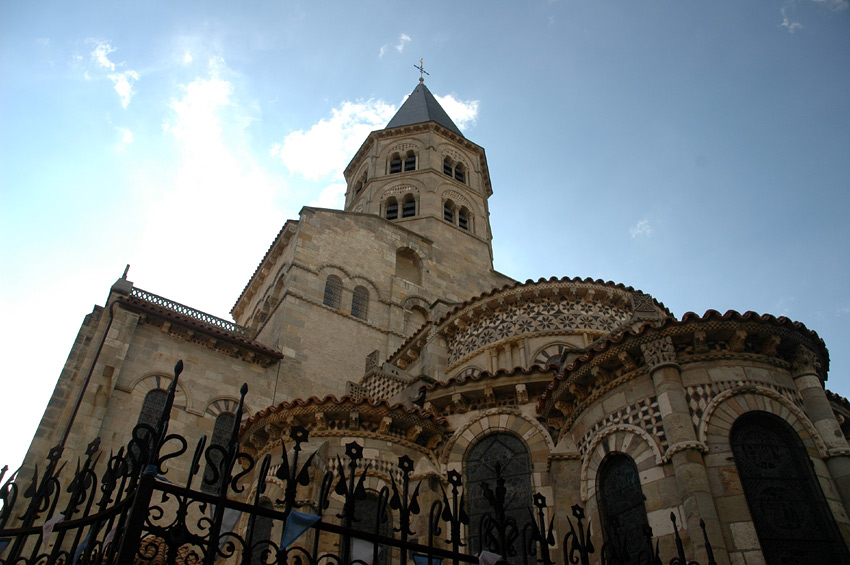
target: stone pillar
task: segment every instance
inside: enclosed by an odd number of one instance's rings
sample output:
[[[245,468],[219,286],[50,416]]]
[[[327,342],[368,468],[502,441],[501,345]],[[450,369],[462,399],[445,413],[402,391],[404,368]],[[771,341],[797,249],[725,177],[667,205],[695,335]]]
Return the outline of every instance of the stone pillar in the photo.
[[[703,518],[715,556],[720,563],[727,560],[725,545],[700,446],[692,421],[672,340],[668,335],[641,346],[655,389],[666,437],[669,443],[668,454],[673,467],[683,506],[688,533],[698,561],[705,562],[707,558],[704,541],[699,523]]]
[[[828,453],[826,464],[837,488],[845,509],[850,513],[850,447],[841,430],[826,396],[823,384],[817,372],[818,364],[816,355],[806,348],[800,347],[796,353],[792,368],[792,376],[803,401],[806,414],[815,427],[826,445]]]

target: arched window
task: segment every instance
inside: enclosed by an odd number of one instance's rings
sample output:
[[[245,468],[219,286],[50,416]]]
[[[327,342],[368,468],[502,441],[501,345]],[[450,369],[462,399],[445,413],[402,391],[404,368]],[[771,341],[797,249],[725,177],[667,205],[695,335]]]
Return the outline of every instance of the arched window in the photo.
[[[405,159],[404,166],[404,171],[410,171],[415,170],[416,166],[416,157],[414,151],[409,151]]]
[[[605,458],[600,467],[598,475],[598,500],[603,528],[603,534],[608,540],[613,532],[613,525],[618,523],[620,535],[624,538],[629,555],[637,556],[646,545],[645,528],[648,524],[643,495],[637,468],[631,457],[622,453],[613,453]]]
[[[464,207],[459,210],[458,217],[458,226],[462,229],[469,230],[469,211]]]
[[[450,159],[449,158],[445,158],[443,162],[443,173],[451,177],[453,174],[453,167]]]
[[[166,390],[160,389],[153,389],[147,393],[140,413],[136,424],[146,424],[155,428],[162,414],[168,395]]]
[[[766,563],[849,563],[850,559],[847,549],[841,541],[835,522],[813,470],[811,461],[801,440],[787,422],[777,416],[764,412],[750,412],[740,417],[731,428],[730,441],[737,469]]]
[[[355,195],[359,194],[362,190],[366,182],[367,178],[367,174],[365,172],[363,175],[357,183],[356,186],[355,191]]]
[[[145,424],[155,430],[165,406],[168,394],[166,390],[160,389],[153,389],[147,393],[145,398],[136,425]],[[134,444],[128,451],[131,457],[129,467],[131,472],[137,472],[139,468],[136,463],[143,457],[143,449]],[[145,430],[141,438],[145,444],[151,443],[152,435],[149,431]],[[146,450],[151,446],[148,446],[144,448]]]
[[[351,311],[352,316],[363,319],[367,319],[369,302],[369,291],[363,286],[356,286],[353,292]]]
[[[465,183],[465,171],[462,164],[457,164],[455,168],[455,173],[454,175],[455,179],[462,183]]]
[[[503,556],[511,562],[522,562],[522,559],[516,556],[522,555],[522,525],[527,522],[532,501],[531,465],[528,450],[520,438],[510,433],[494,433],[486,436],[473,445],[467,453],[465,465],[467,478],[466,485],[470,538],[469,543],[473,554],[483,550],[494,551],[498,549],[487,544],[487,532],[491,530],[485,516],[493,514],[485,493],[484,483],[495,493],[496,487],[497,471],[504,478],[507,494],[505,498],[506,516],[516,519],[519,535],[513,544],[514,554]]]
[[[396,265],[395,274],[399,277],[418,285],[421,285],[421,261],[418,255],[410,248],[402,248],[397,251],[396,258]]]
[[[399,154],[396,153],[391,156],[389,171],[390,174],[400,173],[402,169],[402,160]]]
[[[352,529],[389,537],[393,537],[393,516],[388,504],[383,506],[383,515],[379,518],[379,497],[372,491],[367,491],[357,498],[355,511],[356,521],[352,521]],[[373,542],[354,537],[349,551],[345,539],[340,539],[340,557],[350,551],[348,562],[361,563],[372,563],[375,547]],[[378,558],[373,565],[387,565],[390,561],[392,548],[384,545],[378,545]],[[438,562],[435,557],[434,562]]]
[[[402,208],[402,218],[411,217],[416,216],[416,202],[414,196],[409,194],[404,197]]]
[[[454,205],[451,200],[447,200],[444,204],[443,212],[444,216],[444,220],[454,224]]]
[[[334,308],[339,308],[341,303],[342,289],[342,283],[340,278],[334,275],[329,275],[326,282],[323,301],[324,305]]]
[[[214,445],[224,448],[228,447],[235,419],[235,414],[228,412],[222,412],[216,418],[213,433],[209,444],[210,448]],[[217,479],[208,460],[205,470],[201,487],[202,492],[214,493],[218,493],[222,484],[224,477],[220,474]],[[217,449],[209,453],[212,463],[217,467],[220,463],[222,459],[222,455]]]
[[[267,550],[273,558],[274,552],[273,546],[269,543],[271,536],[273,523],[272,518],[258,514],[255,514],[254,527],[250,541],[251,559],[250,561],[251,565],[258,565],[270,562],[263,558],[263,555]],[[268,497],[262,496],[259,501],[258,508],[266,510],[274,510],[273,504]]]
[[[386,219],[393,220],[398,218],[398,203],[395,198],[391,198],[387,201],[386,210]]]

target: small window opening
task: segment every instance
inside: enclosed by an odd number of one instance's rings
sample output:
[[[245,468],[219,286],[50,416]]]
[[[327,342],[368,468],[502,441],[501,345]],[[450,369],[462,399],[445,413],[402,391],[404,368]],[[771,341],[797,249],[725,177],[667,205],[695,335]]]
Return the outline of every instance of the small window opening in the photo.
[[[369,292],[364,286],[356,286],[353,293],[351,312],[352,316],[362,319],[367,319],[369,300]]]
[[[460,164],[455,169],[455,179],[459,181],[460,182],[465,183],[465,172]]]
[[[405,160],[404,165],[404,171],[410,171],[415,170],[416,166],[416,157],[413,152],[409,152]]]
[[[394,154],[390,162],[390,174],[400,173],[402,169],[402,160],[398,154]]]
[[[452,166],[449,160],[445,159],[443,163],[443,173],[451,177],[453,172]]]
[[[324,305],[334,308],[338,308],[340,307],[342,292],[342,284],[341,279],[334,275],[330,275],[327,279],[325,288],[323,301]]]
[[[444,207],[444,220],[449,222],[454,223],[454,213],[452,203],[450,200],[445,202]]]
[[[459,211],[458,218],[458,226],[462,229],[467,230],[469,229],[468,220],[468,212],[464,207]]]
[[[386,211],[386,219],[391,220],[398,218],[398,202],[394,199],[388,200]]]
[[[415,216],[416,212],[416,204],[415,200],[412,196],[408,195],[403,202],[402,213],[403,218]]]

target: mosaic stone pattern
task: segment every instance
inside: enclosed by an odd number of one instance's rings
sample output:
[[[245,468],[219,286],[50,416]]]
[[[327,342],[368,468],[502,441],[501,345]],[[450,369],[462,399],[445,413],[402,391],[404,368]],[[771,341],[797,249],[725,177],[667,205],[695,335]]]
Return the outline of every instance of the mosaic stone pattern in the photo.
[[[698,427],[705,410],[712,398],[725,391],[743,386],[754,385],[765,387],[773,390],[787,398],[800,408],[804,409],[803,403],[798,391],[794,389],[770,383],[745,380],[731,380],[686,387],[685,395],[689,406],[695,428]]]
[[[630,318],[630,312],[598,303],[588,303],[563,300],[558,302],[525,303],[497,311],[480,319],[468,327],[450,336],[448,342],[449,362],[453,363],[476,351],[502,339],[544,332],[573,331],[586,330],[604,332],[610,332]]]
[[[652,396],[614,413],[610,414],[593,425],[582,437],[578,443],[579,452],[583,458],[586,453],[589,441],[601,430],[611,426],[623,424],[631,425],[645,430],[648,434],[657,438],[662,450],[667,451],[667,438],[662,424],[662,420],[656,396]]]

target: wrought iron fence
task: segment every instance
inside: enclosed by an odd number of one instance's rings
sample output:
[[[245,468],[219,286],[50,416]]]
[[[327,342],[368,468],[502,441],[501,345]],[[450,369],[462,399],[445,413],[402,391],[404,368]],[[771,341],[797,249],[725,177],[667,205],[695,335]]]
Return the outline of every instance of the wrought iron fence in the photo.
[[[422,483],[410,484],[413,462],[407,455],[398,458],[399,473],[373,499],[368,498],[365,485],[369,465],[363,463],[363,447],[354,441],[345,446],[345,460],[337,456],[336,470],[320,472],[314,464],[316,453],[302,454],[309,433],[303,427],[290,428],[291,457],[282,441],[280,460],[273,467],[271,454],[264,456],[257,469],[255,459],[240,450],[238,434],[247,386],[243,386],[228,445],[206,445],[206,437],[199,438],[183,485],[170,481],[168,464],[189,451],[185,437],[167,432],[182,361],[175,368],[164,409],[155,426],[138,424],[125,448],[108,456],[99,475],[96,471],[101,455],[97,438],[89,446],[64,490],[60,480],[62,447],[51,449],[42,473],[36,468],[29,478],[13,473],[0,488],[0,565],[67,565],[148,563],[162,565],[230,563],[242,565],[411,563],[432,565],[485,562],[464,545],[464,528],[468,525],[462,477],[457,471],[449,471],[445,485],[429,495],[433,499],[426,517],[427,532],[414,532],[412,518],[422,513],[420,502]],[[654,546],[651,530],[646,529],[646,548],[638,555],[629,555],[617,524],[608,524],[608,541],[596,552],[591,526],[578,504],[566,518],[570,529],[557,548],[553,514],[544,496],[535,493],[525,525],[505,511],[505,480],[498,475],[495,484],[483,486],[492,510],[481,522],[481,539],[489,556],[501,563],[580,564],[661,564],[657,541]],[[274,505],[262,504],[268,478],[273,477],[282,487],[283,497]],[[677,552],[669,565],[694,564],[688,560],[672,514]],[[316,493],[310,502],[299,497],[299,488]],[[715,563],[707,536],[705,540],[710,565]],[[331,508],[332,493],[342,502]],[[207,488],[193,488],[199,478]],[[522,551],[516,552],[516,540],[521,540]],[[254,484],[250,499],[245,487]],[[272,539],[272,524],[280,534]],[[199,472],[202,459],[208,471]]]

